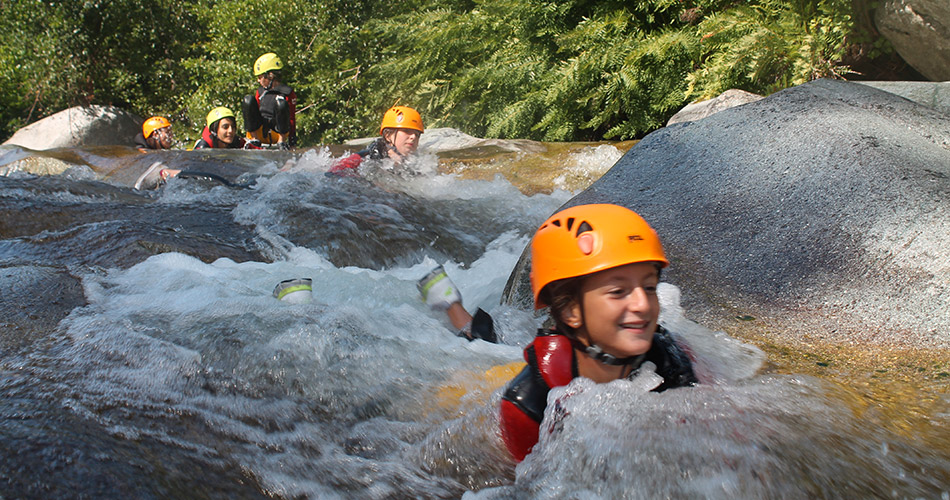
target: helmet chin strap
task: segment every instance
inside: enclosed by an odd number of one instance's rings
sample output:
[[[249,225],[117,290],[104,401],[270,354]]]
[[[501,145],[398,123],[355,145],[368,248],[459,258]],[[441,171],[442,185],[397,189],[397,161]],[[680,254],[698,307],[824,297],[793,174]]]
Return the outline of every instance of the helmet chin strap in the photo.
[[[571,343],[575,349],[585,353],[589,357],[603,364],[616,366],[639,365],[645,357],[646,353],[629,357],[619,358],[604,351],[601,347],[596,344],[586,345],[581,342],[572,336],[570,336]]]

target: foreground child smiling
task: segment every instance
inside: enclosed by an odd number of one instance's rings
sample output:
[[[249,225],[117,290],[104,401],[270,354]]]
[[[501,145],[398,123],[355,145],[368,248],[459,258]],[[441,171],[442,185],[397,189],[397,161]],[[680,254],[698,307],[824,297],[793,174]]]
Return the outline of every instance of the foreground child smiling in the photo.
[[[516,460],[523,460],[539,440],[539,429],[551,388],[566,385],[576,377],[585,377],[599,383],[632,377],[646,361],[652,362],[663,381],[653,391],[693,385],[697,382],[689,358],[658,321],[660,309],[657,291],[661,270],[669,264],[655,231],[635,212],[616,205],[596,204],[571,207],[553,215],[537,231],[531,243],[531,281],[536,310],[548,306],[555,327],[549,330],[542,329],[523,353],[528,365],[507,386],[500,406],[500,430],[505,444]]]

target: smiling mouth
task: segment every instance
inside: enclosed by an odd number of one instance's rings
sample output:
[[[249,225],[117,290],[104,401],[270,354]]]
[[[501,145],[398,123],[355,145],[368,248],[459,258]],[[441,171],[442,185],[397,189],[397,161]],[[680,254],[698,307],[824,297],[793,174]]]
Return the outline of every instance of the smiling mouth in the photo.
[[[642,330],[646,329],[650,322],[639,322],[633,323],[627,322],[629,323],[624,323],[620,324],[621,328],[625,329],[636,330]]]

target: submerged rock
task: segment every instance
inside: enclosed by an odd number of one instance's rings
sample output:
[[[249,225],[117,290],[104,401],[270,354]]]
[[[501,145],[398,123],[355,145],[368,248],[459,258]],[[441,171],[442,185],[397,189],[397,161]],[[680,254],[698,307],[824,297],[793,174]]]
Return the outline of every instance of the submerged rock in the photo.
[[[6,304],[0,310],[0,354],[6,355],[29,347],[34,342],[49,335],[56,327],[59,322],[75,308],[86,304],[80,280],[63,268],[44,266],[25,266],[12,266],[0,268],[0,292]]]
[[[663,278],[683,288],[685,311],[708,326],[727,329],[742,325],[816,339],[888,343],[896,345],[950,347],[950,255],[950,117],[894,95],[867,86],[838,81],[820,80],[782,91],[756,102],[724,111],[700,121],[670,126],[648,135],[588,189],[571,200],[568,205],[608,202],[627,206],[643,215],[658,231],[672,264]],[[524,257],[509,280],[508,301],[523,303],[530,301]],[[751,317],[757,320],[740,322],[736,317]]]

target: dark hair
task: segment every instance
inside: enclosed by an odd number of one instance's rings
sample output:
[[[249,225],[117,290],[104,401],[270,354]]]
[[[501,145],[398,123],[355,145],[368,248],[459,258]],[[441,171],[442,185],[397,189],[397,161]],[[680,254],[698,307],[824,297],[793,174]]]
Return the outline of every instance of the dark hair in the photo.
[[[540,298],[549,304],[550,315],[554,323],[556,330],[569,336],[574,336],[574,329],[565,323],[562,317],[563,312],[569,308],[574,304],[579,304],[581,300],[581,296],[580,292],[582,283],[586,276],[567,278],[554,281],[546,285],[540,292]]]

